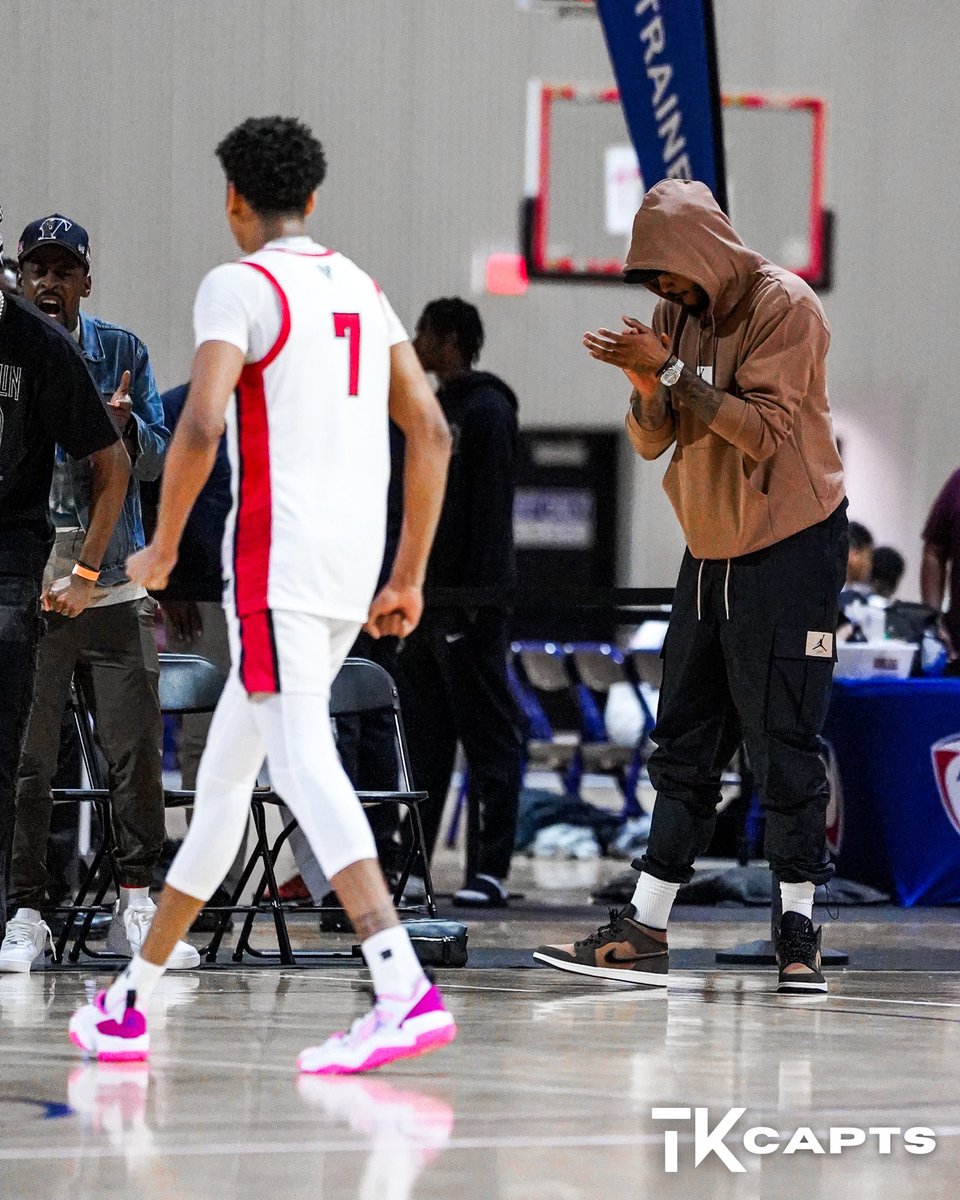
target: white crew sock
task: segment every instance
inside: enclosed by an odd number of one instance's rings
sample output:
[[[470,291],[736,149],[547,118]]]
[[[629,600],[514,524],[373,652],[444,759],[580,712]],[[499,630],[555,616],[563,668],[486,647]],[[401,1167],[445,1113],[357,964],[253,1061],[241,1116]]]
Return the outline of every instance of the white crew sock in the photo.
[[[41,922],[42,918],[41,913],[36,909],[20,907],[16,913],[14,919],[35,924]]]
[[[107,991],[105,1002],[106,1011],[114,1017],[126,1008],[128,992],[136,992],[136,1008],[143,1010],[165,971],[165,967],[153,964],[135,955],[127,967],[114,981]]]
[[[150,902],[149,887],[129,887],[121,886],[119,896],[119,907],[121,912],[128,908],[138,908],[147,906]]]
[[[813,882],[790,883],[780,882],[781,903],[783,912],[792,911],[812,920],[815,886]]]
[[[643,871],[638,880],[632,901],[636,909],[636,921],[650,928],[665,931],[680,884],[661,880]]]
[[[381,931],[366,939],[361,946],[362,953],[370,971],[374,988],[378,1001],[409,1001],[425,981],[424,973],[413,948],[407,931],[401,924]]]

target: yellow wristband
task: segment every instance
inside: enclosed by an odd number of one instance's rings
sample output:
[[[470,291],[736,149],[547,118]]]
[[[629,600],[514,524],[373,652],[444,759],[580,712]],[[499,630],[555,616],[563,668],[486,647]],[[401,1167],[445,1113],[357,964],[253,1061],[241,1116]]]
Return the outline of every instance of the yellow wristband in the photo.
[[[95,571],[76,563],[72,570],[72,574],[77,576],[85,580],[93,582],[98,582],[100,575],[100,571]]]

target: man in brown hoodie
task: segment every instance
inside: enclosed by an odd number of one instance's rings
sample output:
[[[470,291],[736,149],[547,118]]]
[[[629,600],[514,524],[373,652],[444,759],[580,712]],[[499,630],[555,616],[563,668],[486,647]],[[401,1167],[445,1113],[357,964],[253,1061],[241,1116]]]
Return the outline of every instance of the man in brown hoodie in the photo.
[[[602,329],[583,338],[591,357],[621,368],[633,385],[626,430],[640,457],[651,460],[674,448],[663,482],[687,540],[663,654],[664,674],[650,775],[659,795],[634,899],[597,933],[570,946],[542,946],[534,957],[561,969],[594,977],[661,986],[667,984],[667,922],[676,893],[713,837],[722,771],[741,742],[745,742],[766,813],[765,853],[780,883],[783,912],[777,936],[780,992],[826,992],[820,965],[820,932],[812,924],[813,889],[833,874],[825,853],[826,779],[818,741],[829,703],[838,603],[847,563],[847,523],[842,468],[832,429],[825,379],[829,331],[821,305],[806,283],[744,246],[705,184],[668,179],[648,191],[636,216],[624,278],[659,295],[651,329],[628,317],[621,332]]]

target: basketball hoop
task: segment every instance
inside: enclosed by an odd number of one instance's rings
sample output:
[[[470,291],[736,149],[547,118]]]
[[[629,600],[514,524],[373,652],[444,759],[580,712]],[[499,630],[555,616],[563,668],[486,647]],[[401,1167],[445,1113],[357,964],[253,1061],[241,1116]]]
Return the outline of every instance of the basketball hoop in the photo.
[[[596,16],[595,0],[517,0],[517,7],[523,11],[537,12],[560,17],[581,16]]]

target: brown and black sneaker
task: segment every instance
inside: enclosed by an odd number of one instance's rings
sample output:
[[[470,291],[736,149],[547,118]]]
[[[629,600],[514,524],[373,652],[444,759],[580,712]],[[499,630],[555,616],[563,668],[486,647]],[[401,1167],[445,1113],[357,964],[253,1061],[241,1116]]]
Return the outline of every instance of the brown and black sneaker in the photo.
[[[791,911],[787,911],[782,914],[776,942],[776,953],[779,970],[778,994],[797,994],[826,993],[828,989],[821,967],[821,944],[822,928],[815,930],[812,921],[804,915]]]
[[[634,920],[637,911],[631,903],[621,909],[610,911],[610,923],[586,938],[571,945],[541,946],[533,953],[535,959],[558,969],[596,978],[656,987],[666,987],[668,982],[668,950],[665,932],[650,929]]]

